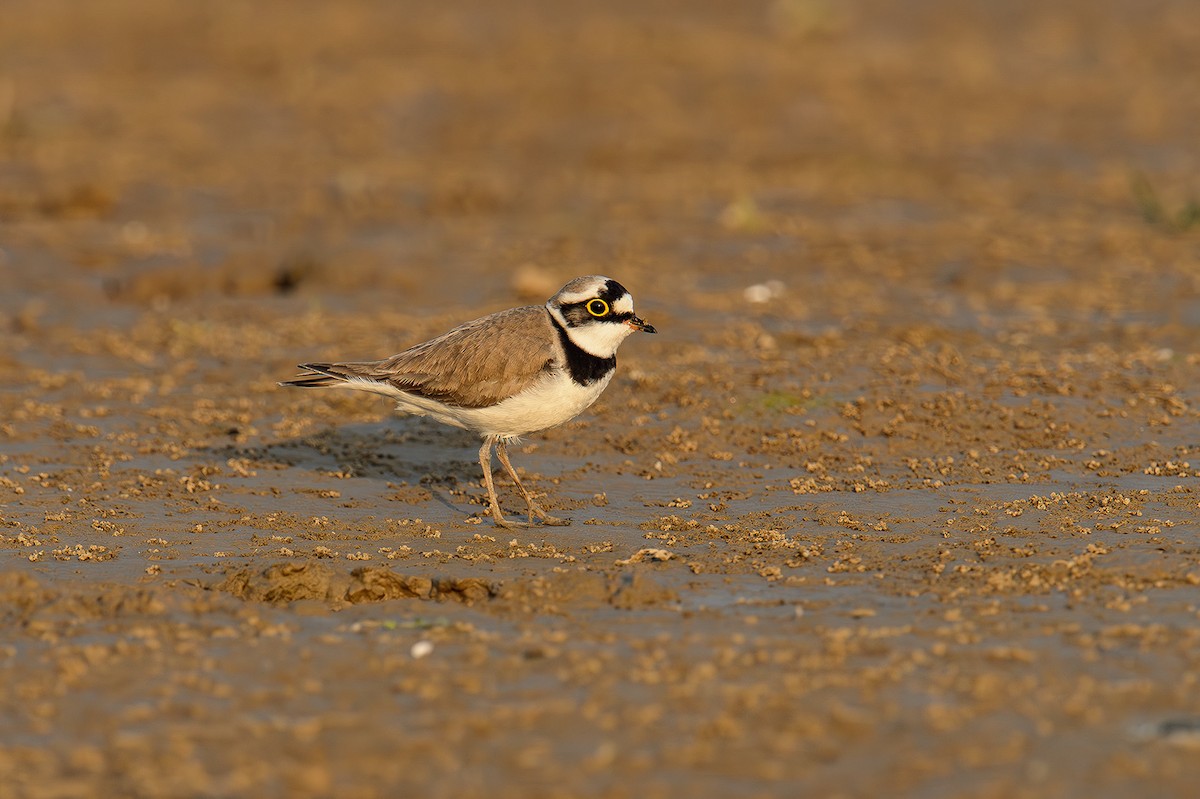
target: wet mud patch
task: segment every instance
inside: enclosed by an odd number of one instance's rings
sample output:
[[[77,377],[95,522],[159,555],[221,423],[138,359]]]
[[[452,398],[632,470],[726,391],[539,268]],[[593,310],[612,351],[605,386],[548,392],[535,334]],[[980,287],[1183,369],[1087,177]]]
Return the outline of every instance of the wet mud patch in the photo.
[[[678,590],[671,585],[678,580],[643,569],[612,570],[607,572],[577,569],[560,570],[548,575],[509,580],[500,589],[498,598],[507,604],[509,612],[559,614],[573,613],[577,610],[592,610],[603,607],[626,610],[650,608],[676,608],[680,598]]]
[[[578,610],[603,607],[629,610],[652,607],[677,607],[681,596],[671,583],[687,582],[680,571],[670,576],[652,568],[616,568],[605,571],[582,569],[561,569],[545,576],[513,573],[498,583],[475,577],[436,577],[400,574],[388,567],[339,568],[318,560],[272,564],[264,569],[249,567],[227,567],[223,579],[201,583],[206,589],[221,592],[242,600],[284,606],[297,602],[320,602],[333,611],[350,605],[406,599],[459,602],[469,606],[495,600],[501,613],[560,613],[567,608]],[[670,555],[662,550],[645,550],[616,565],[667,560]]]
[[[224,579],[211,585],[212,590],[222,591],[244,600],[280,604],[309,600],[332,603],[336,606],[343,603],[355,604],[399,599],[450,600],[471,604],[492,599],[497,592],[494,586],[478,578],[449,578],[398,574],[387,567],[360,567],[347,572],[335,569],[318,561],[295,563],[276,563],[264,569],[242,568],[228,573]]]

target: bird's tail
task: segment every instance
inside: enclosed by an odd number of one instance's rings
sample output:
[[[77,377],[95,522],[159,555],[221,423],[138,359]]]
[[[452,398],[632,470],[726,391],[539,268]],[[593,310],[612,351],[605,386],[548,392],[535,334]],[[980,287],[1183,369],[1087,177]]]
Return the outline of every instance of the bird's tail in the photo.
[[[317,363],[300,364],[299,368],[307,371],[290,380],[280,381],[278,385],[288,387],[313,388],[334,386],[347,381],[352,375],[339,371],[339,364]]]

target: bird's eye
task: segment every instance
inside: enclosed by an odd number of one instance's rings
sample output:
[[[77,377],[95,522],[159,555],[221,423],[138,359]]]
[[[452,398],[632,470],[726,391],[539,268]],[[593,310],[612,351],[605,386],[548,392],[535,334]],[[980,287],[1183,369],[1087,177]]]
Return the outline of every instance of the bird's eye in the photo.
[[[596,298],[588,301],[586,305],[586,309],[593,317],[602,317],[608,314],[610,310],[608,303],[602,299]]]

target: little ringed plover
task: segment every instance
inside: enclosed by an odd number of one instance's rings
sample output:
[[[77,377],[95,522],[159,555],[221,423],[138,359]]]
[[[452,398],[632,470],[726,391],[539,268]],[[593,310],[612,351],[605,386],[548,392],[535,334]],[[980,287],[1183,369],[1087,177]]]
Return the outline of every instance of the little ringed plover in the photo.
[[[484,438],[479,454],[491,515],[499,527],[525,526],[504,518],[494,488],[491,465],[491,448],[527,502],[531,524],[535,515],[546,525],[570,524],[570,520],[553,517],[540,507],[519,479],[509,459],[507,445],[518,437],[565,423],[593,404],[613,377],[617,347],[635,330],[654,334],[657,330],[634,314],[633,298],[623,286],[608,277],[592,275],[572,279],[543,305],[509,309],[462,324],[443,335],[378,361],[301,364],[302,374],[279,385],[306,388],[335,386],[380,394],[393,399],[399,412],[430,417],[443,423],[478,433]]]

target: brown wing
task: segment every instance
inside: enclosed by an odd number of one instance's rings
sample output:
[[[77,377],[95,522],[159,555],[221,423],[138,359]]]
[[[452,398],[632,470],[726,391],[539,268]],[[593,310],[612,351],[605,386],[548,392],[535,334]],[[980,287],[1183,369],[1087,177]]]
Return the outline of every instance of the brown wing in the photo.
[[[465,323],[441,336],[381,361],[306,366],[322,366],[317,371],[346,378],[387,383],[401,390],[459,407],[482,407],[494,404],[518,392],[543,371],[555,368],[560,358],[549,314],[543,306],[526,306],[505,311]]]

